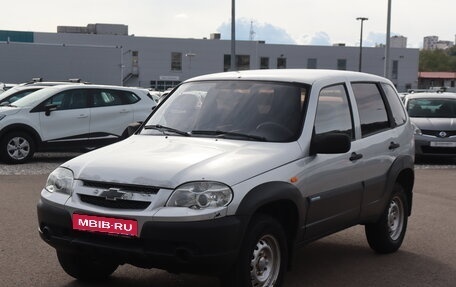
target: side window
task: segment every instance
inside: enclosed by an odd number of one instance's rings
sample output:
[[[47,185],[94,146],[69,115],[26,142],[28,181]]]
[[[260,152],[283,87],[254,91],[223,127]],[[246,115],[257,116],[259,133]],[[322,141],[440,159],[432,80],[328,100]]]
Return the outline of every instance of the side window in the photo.
[[[122,103],[125,104],[132,104],[137,102],[141,99],[138,96],[133,93],[125,91],[121,92]]]
[[[88,108],[87,93],[83,90],[69,90],[56,94],[46,101],[44,105],[54,104],[57,105],[57,110],[62,110],[77,109]]]
[[[394,88],[391,86],[387,84],[382,84],[383,89],[386,95],[391,111],[396,126],[399,126],[405,123],[407,118],[403,105],[396,92]]]
[[[352,83],[352,86],[358,109],[361,125],[361,129],[362,137],[364,137],[377,133],[390,127],[384,101],[376,83]]]
[[[350,138],[354,138],[353,125],[350,106],[344,85],[337,85],[333,86],[327,87],[320,91],[317,108],[314,129],[316,135],[332,132],[344,133],[350,136]]]
[[[97,92],[93,94],[93,106],[96,107],[112,106],[124,104],[122,100],[123,91],[107,90],[98,90]]]

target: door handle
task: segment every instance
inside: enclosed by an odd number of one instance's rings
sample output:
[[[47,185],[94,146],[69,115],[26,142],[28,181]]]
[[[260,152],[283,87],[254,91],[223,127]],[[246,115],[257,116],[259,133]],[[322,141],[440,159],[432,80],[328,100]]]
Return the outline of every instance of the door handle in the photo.
[[[127,113],[130,111],[126,109],[124,109],[119,112],[121,113]]]
[[[355,161],[360,159],[364,156],[361,154],[359,154],[355,152],[352,152],[352,153],[349,159],[351,160],[349,161]]]
[[[89,116],[86,114],[81,114],[76,118],[86,118]]]
[[[399,143],[391,142],[389,146],[389,150],[393,150],[399,148],[400,146],[400,144]]]

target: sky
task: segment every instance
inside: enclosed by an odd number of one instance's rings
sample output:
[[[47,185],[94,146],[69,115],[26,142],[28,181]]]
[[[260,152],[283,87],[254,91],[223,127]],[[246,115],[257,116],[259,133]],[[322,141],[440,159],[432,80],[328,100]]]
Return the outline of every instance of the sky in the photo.
[[[88,24],[103,23],[128,25],[129,33],[136,36],[198,39],[209,38],[211,33],[221,33],[221,39],[231,39],[231,0],[78,0],[74,1],[48,0],[33,1],[29,0],[17,0],[11,1],[3,0],[0,21],[0,30],[44,32],[57,32],[57,26],[84,26]],[[330,45],[337,43],[344,43],[348,46],[358,46],[360,41],[361,22],[356,20],[357,17],[368,17],[363,26],[363,46],[374,46],[385,42],[388,0],[236,0],[235,8],[236,14],[236,40],[249,40],[251,28],[254,32],[253,40],[261,40],[271,44]],[[398,35],[407,37],[407,47],[412,48],[422,48],[423,37],[433,35],[438,36],[440,40],[455,41],[456,27],[456,0],[391,0],[391,36]]]

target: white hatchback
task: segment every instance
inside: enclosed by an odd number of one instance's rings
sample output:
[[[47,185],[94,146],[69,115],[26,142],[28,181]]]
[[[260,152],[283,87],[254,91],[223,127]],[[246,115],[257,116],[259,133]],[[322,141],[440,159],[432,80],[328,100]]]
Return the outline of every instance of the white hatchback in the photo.
[[[36,92],[19,100],[8,106],[0,107],[0,158],[4,161],[10,163],[22,163],[28,161],[33,155],[35,151],[66,151],[100,147],[121,140],[127,136],[127,128],[131,123],[144,121],[156,105],[155,101],[150,97],[146,89],[114,86],[96,85],[87,86],[78,84],[66,84],[47,88]]]

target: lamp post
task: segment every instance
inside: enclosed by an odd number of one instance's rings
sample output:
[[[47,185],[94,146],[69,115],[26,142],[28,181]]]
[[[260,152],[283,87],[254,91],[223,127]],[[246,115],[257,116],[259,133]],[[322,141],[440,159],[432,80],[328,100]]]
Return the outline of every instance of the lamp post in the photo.
[[[363,32],[363,22],[368,20],[368,18],[364,17],[359,17],[355,19],[358,20],[362,21],[361,22],[360,40],[359,60],[359,72],[363,71],[362,70],[362,50]]]
[[[385,54],[384,73],[384,77],[389,79],[390,77],[390,39],[391,19],[391,0],[388,0],[387,17],[387,28],[386,39]]]
[[[236,61],[235,56],[236,58],[236,53],[235,48],[236,50],[236,45],[235,40],[236,42],[235,31],[235,0],[232,0],[231,15],[232,20],[231,27],[231,71],[235,71],[236,69]]]

